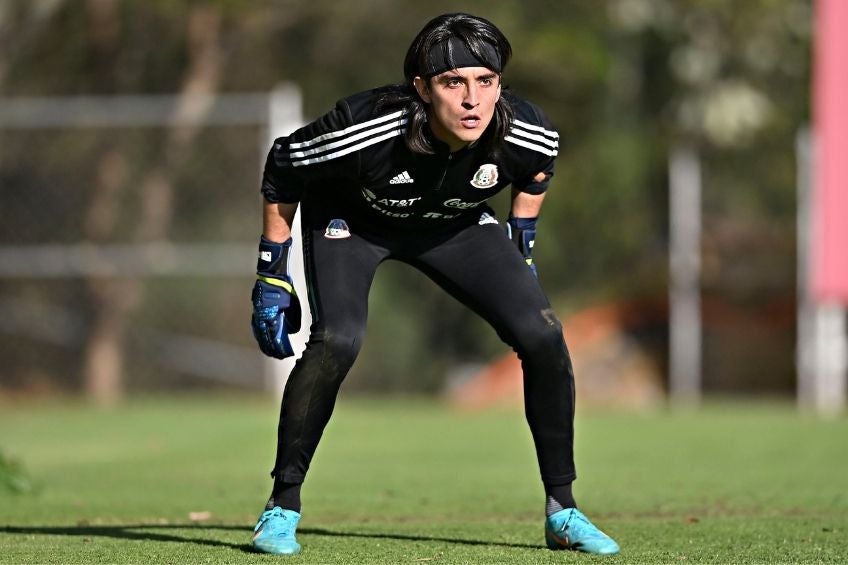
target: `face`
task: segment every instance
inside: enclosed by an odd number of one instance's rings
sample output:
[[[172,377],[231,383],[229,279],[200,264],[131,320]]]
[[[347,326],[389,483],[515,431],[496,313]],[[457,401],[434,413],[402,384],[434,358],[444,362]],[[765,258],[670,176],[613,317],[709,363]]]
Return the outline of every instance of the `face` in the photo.
[[[498,74],[485,67],[468,67],[446,71],[427,80],[421,77],[414,77],[414,85],[420,96],[428,105],[428,114],[431,128],[436,138],[449,145],[451,151],[456,151],[479,139],[490,123],[494,114],[495,105],[501,93],[500,78]]]

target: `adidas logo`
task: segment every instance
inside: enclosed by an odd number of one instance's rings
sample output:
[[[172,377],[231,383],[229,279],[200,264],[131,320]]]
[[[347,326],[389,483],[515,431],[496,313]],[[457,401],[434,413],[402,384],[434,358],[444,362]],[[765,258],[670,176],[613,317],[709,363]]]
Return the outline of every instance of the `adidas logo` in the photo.
[[[399,184],[414,183],[414,179],[411,177],[407,171],[405,171],[393,177],[389,182],[389,184]]]

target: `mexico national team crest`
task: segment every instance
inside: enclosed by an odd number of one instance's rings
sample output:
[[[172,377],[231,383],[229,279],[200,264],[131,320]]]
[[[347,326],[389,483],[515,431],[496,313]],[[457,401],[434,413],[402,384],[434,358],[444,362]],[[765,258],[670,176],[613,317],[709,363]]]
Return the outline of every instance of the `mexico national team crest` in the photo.
[[[347,223],[341,219],[332,219],[329,223],[325,231],[325,238],[332,239],[340,239],[347,238],[351,236]]]
[[[498,170],[496,165],[492,164],[483,164],[475,173],[470,183],[473,186],[480,189],[486,189],[492,187],[497,183],[498,175]]]

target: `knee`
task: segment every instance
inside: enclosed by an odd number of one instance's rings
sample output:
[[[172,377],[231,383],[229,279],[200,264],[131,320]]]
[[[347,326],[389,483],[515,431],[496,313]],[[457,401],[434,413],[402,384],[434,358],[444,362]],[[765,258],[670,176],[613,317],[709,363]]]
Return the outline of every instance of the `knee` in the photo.
[[[543,310],[536,316],[528,316],[525,321],[516,333],[516,348],[521,358],[528,359],[541,355],[568,356],[561,323],[551,310]]]
[[[318,327],[313,326],[312,333],[301,358],[297,361],[286,385],[285,396],[290,400],[284,400],[284,404],[299,405],[301,399],[310,394],[309,390],[317,386],[322,396],[334,396],[355,360],[360,349],[364,332],[353,329]]]
[[[364,329],[353,327],[342,327],[325,327],[311,337],[310,344],[317,346],[322,350],[323,358],[335,364],[346,366],[352,365],[361,348],[364,336]]]

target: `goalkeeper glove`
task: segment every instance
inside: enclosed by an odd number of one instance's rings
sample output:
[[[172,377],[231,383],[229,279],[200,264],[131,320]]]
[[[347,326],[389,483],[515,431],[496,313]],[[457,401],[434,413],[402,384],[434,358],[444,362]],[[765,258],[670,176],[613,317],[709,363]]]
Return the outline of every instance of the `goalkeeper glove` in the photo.
[[[294,355],[288,334],[299,332],[301,324],[301,305],[288,272],[288,258],[292,243],[291,238],[282,243],[275,243],[261,237],[259,245],[259,254],[257,266],[257,278],[252,293],[253,314],[251,320],[252,331],[261,351],[266,355],[280,359]]]
[[[536,233],[536,225],[539,218],[518,218],[514,217],[510,214],[507,221],[507,232],[508,236],[517,246],[534,275],[538,277],[537,269],[533,260],[532,255]]]

